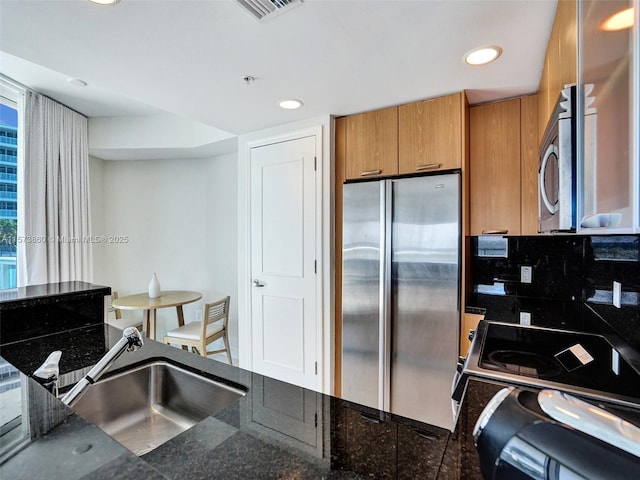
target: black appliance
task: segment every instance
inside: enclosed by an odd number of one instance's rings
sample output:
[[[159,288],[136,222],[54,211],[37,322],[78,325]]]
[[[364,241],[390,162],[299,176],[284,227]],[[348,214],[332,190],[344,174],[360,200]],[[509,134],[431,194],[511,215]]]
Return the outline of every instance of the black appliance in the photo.
[[[576,86],[566,86],[562,90],[546,129],[541,144],[539,158],[538,184],[539,204],[539,232],[575,231],[576,225],[576,158]]]
[[[452,399],[459,403],[464,395],[469,376],[524,387],[557,389],[591,399],[636,407],[640,404],[640,374],[636,369],[640,362],[637,358],[629,359],[630,351],[613,336],[570,331],[498,322],[482,321],[478,325],[468,355],[459,366],[459,375],[454,385]]]
[[[567,394],[552,390],[533,391],[510,387],[499,391],[488,404],[476,423],[473,434],[480,460],[480,469],[485,480],[519,480],[523,479],[550,480],[625,480],[640,477],[640,429],[634,421],[640,420],[640,414],[636,413],[635,418],[619,416],[616,412],[582,401]]]

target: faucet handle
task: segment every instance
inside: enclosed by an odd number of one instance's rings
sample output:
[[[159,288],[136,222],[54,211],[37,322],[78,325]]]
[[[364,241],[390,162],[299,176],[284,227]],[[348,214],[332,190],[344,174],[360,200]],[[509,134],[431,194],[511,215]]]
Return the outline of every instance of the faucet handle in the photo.
[[[143,346],[144,343],[142,334],[134,327],[127,327],[123,332],[123,337],[128,341],[127,351],[132,352]]]
[[[59,375],[59,363],[61,358],[62,352],[58,350],[52,352],[47,358],[42,365],[35,370],[32,377],[51,392],[54,393],[57,388],[57,382]]]

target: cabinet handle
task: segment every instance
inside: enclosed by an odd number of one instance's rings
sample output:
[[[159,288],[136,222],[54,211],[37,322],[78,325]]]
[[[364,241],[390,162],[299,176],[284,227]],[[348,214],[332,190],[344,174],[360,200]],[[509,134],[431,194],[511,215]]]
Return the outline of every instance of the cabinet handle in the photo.
[[[508,233],[508,229],[502,229],[504,230],[496,229],[490,229],[488,230],[482,230],[482,235],[494,235],[503,234],[503,235]]]
[[[441,164],[439,163],[434,163],[432,164],[420,165],[416,167],[417,172],[418,171],[427,170],[436,169],[440,168]]]
[[[365,171],[360,173],[360,176],[366,176],[375,175],[379,175],[381,172],[381,170],[371,170],[369,171]]]

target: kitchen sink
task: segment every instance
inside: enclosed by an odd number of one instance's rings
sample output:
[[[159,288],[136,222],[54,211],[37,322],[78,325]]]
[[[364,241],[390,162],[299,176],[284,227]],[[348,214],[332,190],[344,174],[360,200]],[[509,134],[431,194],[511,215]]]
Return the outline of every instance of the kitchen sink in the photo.
[[[154,361],[102,379],[90,387],[73,405],[73,410],[97,426],[137,455],[142,455],[152,450],[216,412],[231,404],[246,394],[244,390],[211,379],[165,361]]]

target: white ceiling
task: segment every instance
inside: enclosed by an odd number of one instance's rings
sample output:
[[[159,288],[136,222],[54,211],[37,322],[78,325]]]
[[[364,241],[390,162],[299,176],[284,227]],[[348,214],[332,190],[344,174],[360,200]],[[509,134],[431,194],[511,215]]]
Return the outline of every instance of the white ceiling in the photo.
[[[365,0],[304,0],[303,4],[271,19],[259,22],[232,0],[122,0],[114,6],[97,6],[85,0],[0,1],[0,72],[89,116],[146,115],[163,111],[196,121],[236,135],[323,114],[350,114],[467,89],[472,104],[537,91],[557,0]],[[461,59],[471,48],[489,44],[501,45],[505,53],[494,63],[483,67],[469,67]],[[304,107],[296,111],[284,111],[277,106],[278,100],[291,97],[303,100]],[[87,88],[72,87],[65,80],[71,76],[88,82]],[[245,74],[256,77],[254,84],[246,85],[242,79]]]

